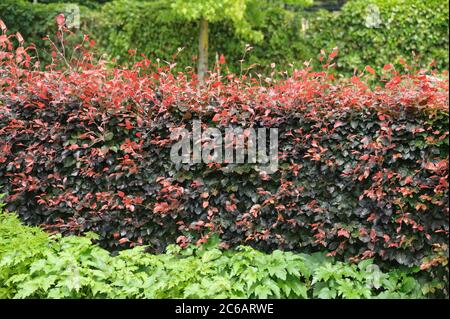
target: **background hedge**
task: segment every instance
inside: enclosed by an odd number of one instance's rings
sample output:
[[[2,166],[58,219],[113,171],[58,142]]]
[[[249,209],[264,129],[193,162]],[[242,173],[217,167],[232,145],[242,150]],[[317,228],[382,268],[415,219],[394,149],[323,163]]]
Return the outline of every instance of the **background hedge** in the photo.
[[[317,15],[308,32],[310,39],[309,43],[313,52],[322,49],[328,51],[335,47],[340,49],[341,53],[337,61],[338,69],[350,73],[356,68],[363,69],[366,65],[379,66],[389,63],[398,63],[402,58],[410,63],[414,60],[418,67],[425,67],[434,60],[437,67],[444,70],[448,68],[449,29],[448,24],[449,5],[448,1],[436,0],[406,0],[402,1],[392,0],[353,0],[347,2],[340,11],[333,13],[323,12]]]
[[[35,4],[25,0],[2,0],[0,3],[0,19],[7,25],[10,32],[13,33],[20,32],[25,41],[25,46],[34,45],[38,51],[30,51],[29,54],[33,56],[37,55],[43,66],[51,63],[51,57],[50,53],[52,49],[49,42],[42,39],[48,36],[54,41],[57,28],[55,18],[58,14],[66,12],[68,5],[74,5],[69,2],[65,3],[41,3],[41,1]],[[65,48],[69,51],[84,38],[82,32],[89,33],[94,28],[92,24],[95,16],[95,11],[82,5],[78,4],[80,11],[80,23],[81,33],[74,29],[72,34],[66,34],[65,43]]]
[[[254,71],[268,73],[272,72],[271,63],[275,63],[279,70],[291,69],[290,64],[296,67],[302,66],[304,61],[312,59],[313,65],[322,48],[328,52],[336,46],[343,52],[336,61],[339,73],[351,75],[356,67],[360,72],[366,65],[381,66],[387,63],[399,63],[402,57],[410,66],[415,51],[418,66],[425,67],[434,59],[438,70],[448,69],[448,20],[449,8],[447,0],[407,0],[403,1],[383,0],[350,0],[340,10],[331,12],[319,9],[321,3],[317,1],[314,11],[282,7],[269,4],[250,17],[255,29],[263,33],[265,39],[257,44],[235,34],[232,26],[226,23],[212,23],[210,30],[211,67],[213,66],[215,53],[224,54],[231,70],[238,73],[252,66]],[[176,59],[178,71],[194,65],[197,52],[198,25],[175,20],[166,0],[115,0],[102,4],[97,1],[79,1],[81,13],[81,31],[96,38],[98,51],[121,63],[129,60],[128,49],[136,49],[138,55],[143,53],[150,57],[172,62],[178,48],[185,47]],[[24,0],[3,0],[0,4],[0,16],[12,31],[20,31],[28,43],[36,43],[40,51],[49,48],[41,39],[44,35],[55,33],[54,18],[59,12],[64,11],[65,3],[34,4]],[[249,52],[245,52],[246,44],[250,44],[254,49]],[[380,18],[368,19],[375,12]],[[41,59],[48,60],[42,51]]]
[[[195,65],[198,46],[198,24],[194,22],[178,21],[170,11],[170,6],[166,0],[152,1],[136,1],[120,0],[111,2],[102,7],[98,27],[94,32],[102,47],[109,56],[123,62],[128,60],[127,49],[136,49],[138,53],[142,53],[168,61],[173,61],[172,55],[180,48],[185,48],[176,58],[178,70],[182,70],[186,67]],[[209,45],[211,52],[210,66],[214,63],[215,55],[223,54],[229,63],[226,65],[234,72],[244,72],[250,65],[254,71],[263,72],[272,63],[286,67],[289,63],[300,65],[311,56],[310,50],[302,39],[301,24],[302,17],[299,12],[287,10],[278,6],[268,4],[248,18],[252,21],[255,29],[264,35],[264,41],[256,43],[236,35],[232,23],[212,23],[210,27]],[[254,49],[246,53],[246,45],[251,45]]]
[[[297,67],[309,59],[315,61],[322,48],[328,51],[337,46],[343,53],[336,63],[340,73],[353,74],[355,68],[362,70],[366,65],[381,66],[387,63],[398,63],[401,57],[410,64],[414,54],[421,57],[415,61],[424,68],[434,59],[439,69],[447,69],[449,40],[448,25],[449,6],[446,0],[408,0],[404,1],[382,0],[353,0],[348,2],[338,11],[332,12],[324,10],[314,11],[292,11],[272,5],[261,9],[264,13],[255,24],[255,29],[263,33],[265,39],[258,44],[234,35],[232,26],[224,24],[211,24],[210,46],[211,50],[225,55],[232,71],[237,72],[255,64],[255,71],[270,71],[269,65],[274,62],[283,70],[289,69],[289,63]],[[165,13],[167,1],[135,1],[119,0],[110,2],[102,8],[96,35],[109,55],[122,61],[127,60],[127,49],[137,49],[138,53],[152,54],[165,60],[172,61],[172,55],[180,47],[186,48],[177,58],[178,67],[182,68],[193,65],[192,58],[196,56],[198,25],[173,21],[172,15]],[[378,7],[379,21],[371,21],[372,7]],[[245,55],[245,63],[238,63],[243,58],[247,42],[255,49]]]

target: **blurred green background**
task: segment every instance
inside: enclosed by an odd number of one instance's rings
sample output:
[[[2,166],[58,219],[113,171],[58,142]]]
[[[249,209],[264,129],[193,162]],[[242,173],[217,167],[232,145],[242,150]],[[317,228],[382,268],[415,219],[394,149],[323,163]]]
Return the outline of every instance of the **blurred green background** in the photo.
[[[449,6],[447,0],[334,0],[327,1],[293,0],[221,0],[223,7],[213,11],[209,0],[81,0],[75,1],[53,0],[0,0],[0,17],[11,32],[19,31],[28,43],[36,43],[41,61],[49,61],[48,45],[42,38],[56,33],[55,16],[60,13],[66,13],[73,3],[79,7],[80,24],[70,29],[77,34],[67,38],[67,46],[79,42],[84,32],[96,41],[95,49],[107,59],[119,63],[130,63],[128,49],[136,50],[137,56],[142,53],[153,60],[157,58],[171,62],[178,48],[184,48],[176,57],[177,69],[182,70],[189,66],[195,66],[198,53],[199,22],[197,10],[209,20],[209,68],[223,54],[226,60],[226,66],[233,72],[240,72],[252,65],[255,72],[267,73],[272,70],[271,64],[275,63],[276,70],[285,70],[302,65],[304,61],[311,60],[315,63],[322,49],[329,53],[335,47],[339,47],[339,54],[336,60],[336,69],[343,74],[353,74],[355,68],[362,70],[367,64],[377,69],[388,63],[398,63],[402,58],[410,64],[416,59],[418,66],[425,67],[435,59],[437,69],[448,69],[448,51],[449,43],[448,20]],[[246,52],[246,45],[250,45],[252,49]]]

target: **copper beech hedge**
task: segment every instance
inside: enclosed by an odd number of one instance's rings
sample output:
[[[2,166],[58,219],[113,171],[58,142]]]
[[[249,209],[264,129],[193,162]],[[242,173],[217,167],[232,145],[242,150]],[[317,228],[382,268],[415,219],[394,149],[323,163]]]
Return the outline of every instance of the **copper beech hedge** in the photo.
[[[330,69],[336,50],[323,58],[323,69],[317,72],[308,67],[274,79],[247,75],[222,74],[220,68],[216,68],[201,88],[194,74],[172,72],[170,67],[142,56],[132,68],[108,69],[85,53],[64,67],[56,67],[59,51],[54,54],[55,63],[42,72],[34,68],[25,48],[13,45],[17,38],[4,32],[0,39],[0,180],[8,209],[17,212],[23,221],[68,235],[92,231],[99,234],[99,243],[112,251],[147,243],[155,251],[163,251],[167,244],[201,243],[214,233],[219,233],[223,247],[245,244],[267,251],[278,249],[306,252],[327,251],[338,258],[349,258],[354,261],[373,257],[380,261],[404,265],[420,265],[424,269],[446,264],[448,257],[449,208],[448,203],[448,76],[427,71],[403,73],[389,65],[376,71],[370,67],[350,78],[336,80]],[[230,126],[279,128],[279,170],[273,174],[264,174],[253,164],[175,164],[170,160],[171,130],[177,127],[191,128],[192,119],[201,119],[204,126],[223,128]]]

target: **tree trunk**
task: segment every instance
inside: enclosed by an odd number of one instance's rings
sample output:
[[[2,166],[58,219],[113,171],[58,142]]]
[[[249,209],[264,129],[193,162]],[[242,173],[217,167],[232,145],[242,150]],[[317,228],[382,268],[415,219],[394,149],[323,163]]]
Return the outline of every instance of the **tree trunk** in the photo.
[[[205,76],[208,70],[208,21],[205,19],[203,17],[200,21],[199,44],[198,68],[198,76],[200,83],[204,83]]]

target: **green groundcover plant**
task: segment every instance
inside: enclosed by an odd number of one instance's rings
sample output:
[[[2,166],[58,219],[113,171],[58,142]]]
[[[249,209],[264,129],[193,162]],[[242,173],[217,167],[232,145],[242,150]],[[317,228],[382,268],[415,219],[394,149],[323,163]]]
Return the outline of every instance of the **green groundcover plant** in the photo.
[[[355,264],[339,262],[321,253],[309,254],[297,254],[277,250],[268,255],[247,246],[241,246],[233,250],[221,249],[217,236],[213,237],[205,244],[199,247],[192,245],[183,250],[178,246],[170,245],[164,254],[155,255],[144,252],[143,246],[123,251],[114,256],[90,241],[97,236],[91,232],[86,237],[68,236],[50,236],[37,227],[23,226],[15,214],[4,211],[0,213],[0,298],[328,298],[424,298],[437,292],[443,285],[437,281],[426,281],[418,267],[393,269],[383,272],[370,258]]]

